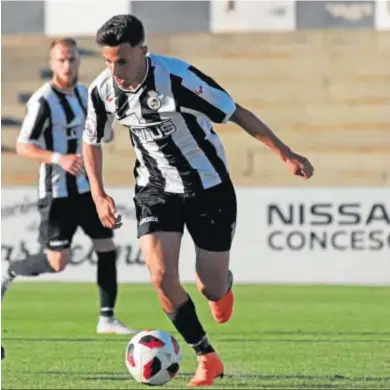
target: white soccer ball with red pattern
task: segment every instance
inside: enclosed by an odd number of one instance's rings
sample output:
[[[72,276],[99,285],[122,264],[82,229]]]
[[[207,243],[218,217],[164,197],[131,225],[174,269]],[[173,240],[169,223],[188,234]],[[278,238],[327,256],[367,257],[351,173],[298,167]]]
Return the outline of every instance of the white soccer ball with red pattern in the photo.
[[[147,330],[138,333],[131,339],[127,346],[125,359],[127,368],[134,379],[138,382],[150,385],[163,385],[173,378],[178,373],[180,366],[182,357],[179,345],[175,338],[167,332],[156,330]]]

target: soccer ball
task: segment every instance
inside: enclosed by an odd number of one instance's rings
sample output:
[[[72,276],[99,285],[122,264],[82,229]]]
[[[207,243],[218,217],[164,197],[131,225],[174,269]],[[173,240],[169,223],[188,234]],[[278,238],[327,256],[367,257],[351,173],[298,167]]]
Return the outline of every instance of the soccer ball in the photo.
[[[125,359],[126,365],[130,373],[137,382],[150,385],[162,385],[166,383],[178,373],[182,357],[179,345],[175,338],[169,334],[165,332],[157,330],[147,330],[138,333],[133,337],[127,345]]]

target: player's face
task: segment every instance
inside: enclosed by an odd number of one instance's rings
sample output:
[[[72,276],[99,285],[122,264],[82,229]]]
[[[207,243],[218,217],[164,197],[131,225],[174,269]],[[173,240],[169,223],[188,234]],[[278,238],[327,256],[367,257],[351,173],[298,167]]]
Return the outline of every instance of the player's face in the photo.
[[[127,42],[114,47],[106,46],[101,47],[101,51],[106,63],[106,65],[111,72],[116,83],[123,88],[129,88],[133,83],[140,82],[139,78],[143,76],[141,74],[145,64],[145,56],[147,52],[146,46],[141,46],[131,47]]]
[[[50,65],[53,72],[53,77],[59,86],[63,88],[69,88],[73,86],[77,83],[79,66],[80,66],[80,59],[77,47],[59,44],[52,48],[51,53]]]

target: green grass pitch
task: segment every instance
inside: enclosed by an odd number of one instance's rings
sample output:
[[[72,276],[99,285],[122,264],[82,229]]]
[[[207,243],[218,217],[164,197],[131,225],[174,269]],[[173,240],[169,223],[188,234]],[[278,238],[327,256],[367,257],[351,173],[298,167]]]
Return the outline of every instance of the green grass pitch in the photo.
[[[214,388],[250,388],[287,389],[354,388],[381,389],[390,388],[390,288],[380,287],[239,285],[234,288],[236,300],[235,312],[231,322],[221,325],[214,323],[205,300],[198,294],[194,286],[185,286],[197,304],[198,313],[215,348],[223,357],[226,368],[225,378],[216,382]],[[34,283],[15,283],[10,289],[2,307],[2,342],[8,355],[1,365],[2,389],[120,389],[147,388],[133,381],[125,367],[124,354],[128,339],[124,336],[99,336],[95,334],[98,308],[97,288],[92,284]],[[183,352],[183,360],[179,375],[164,387],[169,388],[184,388],[196,367],[195,358],[191,350],[176,333],[159,306],[152,287],[147,284],[125,284],[120,286],[117,309],[117,316],[130,326],[141,329],[155,328],[169,331],[177,337]]]

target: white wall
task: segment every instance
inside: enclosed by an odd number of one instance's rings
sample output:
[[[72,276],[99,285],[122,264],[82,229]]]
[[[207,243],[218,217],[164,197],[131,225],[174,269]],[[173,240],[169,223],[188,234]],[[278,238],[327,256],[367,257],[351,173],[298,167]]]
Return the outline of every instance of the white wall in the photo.
[[[46,35],[53,36],[62,36],[67,35],[71,36],[84,35],[94,35],[99,27],[112,16],[116,14],[125,14],[131,12],[131,2],[127,0],[47,0],[45,8],[45,29]]]
[[[213,0],[211,3],[210,17],[211,21],[211,27],[210,28],[212,32],[240,32],[263,31],[287,31],[294,30],[296,26],[295,13],[295,2],[287,0],[282,1],[278,0],[258,1],[231,1],[233,2]]]
[[[381,30],[390,30],[390,0],[377,0],[376,5],[375,25],[376,29]]]

